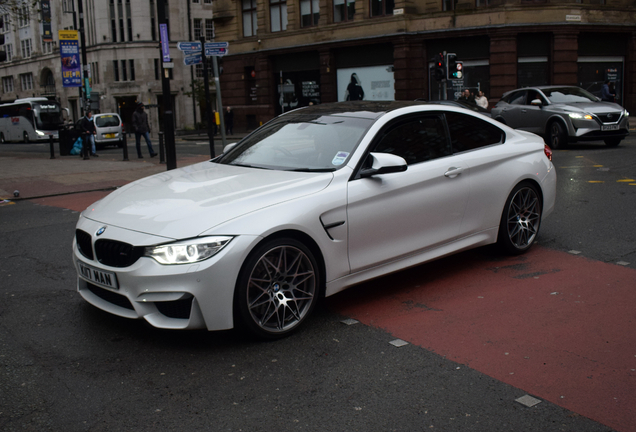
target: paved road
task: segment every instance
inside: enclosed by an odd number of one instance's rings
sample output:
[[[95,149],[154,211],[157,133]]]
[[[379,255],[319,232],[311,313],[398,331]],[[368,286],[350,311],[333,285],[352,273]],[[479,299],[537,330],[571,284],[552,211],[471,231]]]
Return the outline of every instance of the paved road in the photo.
[[[310,430],[579,431],[636,430],[636,359],[633,310],[636,306],[635,206],[636,176],[636,142],[631,138],[617,150],[590,143],[554,153],[559,177],[559,200],[554,214],[543,223],[539,246],[523,257],[503,258],[486,247],[358,286],[327,300],[301,333],[274,343],[255,343],[234,332],[168,332],[105,314],[84,303],[74,290],[74,275],[70,260],[70,244],[77,212],[107,192],[65,195],[23,201],[0,207],[1,244],[0,333],[0,429],[5,430],[178,430]],[[543,402],[531,408],[514,400],[528,394]],[[183,153],[195,158],[197,143],[183,143]],[[399,348],[388,343],[397,338],[409,343]],[[346,326],[341,320],[354,317],[360,323]]]

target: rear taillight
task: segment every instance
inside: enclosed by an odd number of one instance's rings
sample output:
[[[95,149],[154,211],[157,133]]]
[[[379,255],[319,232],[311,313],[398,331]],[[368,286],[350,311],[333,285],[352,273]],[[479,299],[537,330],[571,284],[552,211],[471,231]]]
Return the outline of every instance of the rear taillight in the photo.
[[[548,145],[544,145],[544,152],[547,158],[551,161],[552,161],[552,151]]]
[[[122,122],[120,126],[122,129],[122,133],[126,132],[125,131],[124,125]]]

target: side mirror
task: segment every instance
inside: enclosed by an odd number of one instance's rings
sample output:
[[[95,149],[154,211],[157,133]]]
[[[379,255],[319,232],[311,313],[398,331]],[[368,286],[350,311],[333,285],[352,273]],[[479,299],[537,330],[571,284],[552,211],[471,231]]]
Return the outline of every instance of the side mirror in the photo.
[[[238,143],[231,143],[227,145],[223,148],[223,154],[224,154],[228,152],[234,148],[237,144]]]
[[[371,158],[371,168],[364,168],[360,171],[359,178],[365,178],[376,175],[392,173],[402,172],[407,170],[407,163],[402,157],[386,153],[370,153],[368,157]]]
[[[531,105],[534,106],[541,106],[543,105],[541,100],[539,99],[535,99],[531,101]]]

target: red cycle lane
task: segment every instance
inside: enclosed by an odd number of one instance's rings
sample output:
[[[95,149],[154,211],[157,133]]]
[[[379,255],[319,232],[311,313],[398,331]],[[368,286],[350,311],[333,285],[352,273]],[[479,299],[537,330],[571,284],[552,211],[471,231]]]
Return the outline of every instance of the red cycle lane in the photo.
[[[536,247],[523,256],[502,258],[482,249],[450,257],[352,288],[330,299],[328,304],[332,310],[368,325],[383,329],[397,337],[437,353],[525,391],[534,396],[548,401],[621,431],[636,431],[636,271],[619,265],[604,263],[541,247]]]

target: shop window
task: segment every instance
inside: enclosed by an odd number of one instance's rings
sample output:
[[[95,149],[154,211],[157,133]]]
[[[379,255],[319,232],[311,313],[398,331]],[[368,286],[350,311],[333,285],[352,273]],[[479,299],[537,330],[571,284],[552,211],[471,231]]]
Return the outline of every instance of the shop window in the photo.
[[[524,87],[544,85],[549,85],[549,76],[548,57],[518,57],[517,73],[518,77],[517,82],[518,87]]]
[[[394,4],[395,4],[394,0],[371,0],[371,17],[380,16],[393,15]]]
[[[319,0],[300,0],[301,18],[301,27],[307,27],[314,26],[318,24],[320,15],[319,10]]]
[[[334,22],[342,22],[353,21],[355,12],[355,0],[334,0]]]
[[[287,17],[287,5],[286,0],[270,0],[271,31],[274,32],[283,31],[287,29],[288,20]]]
[[[255,36],[257,32],[257,4],[256,0],[243,0],[242,3],[243,29],[243,36],[248,37]]]

